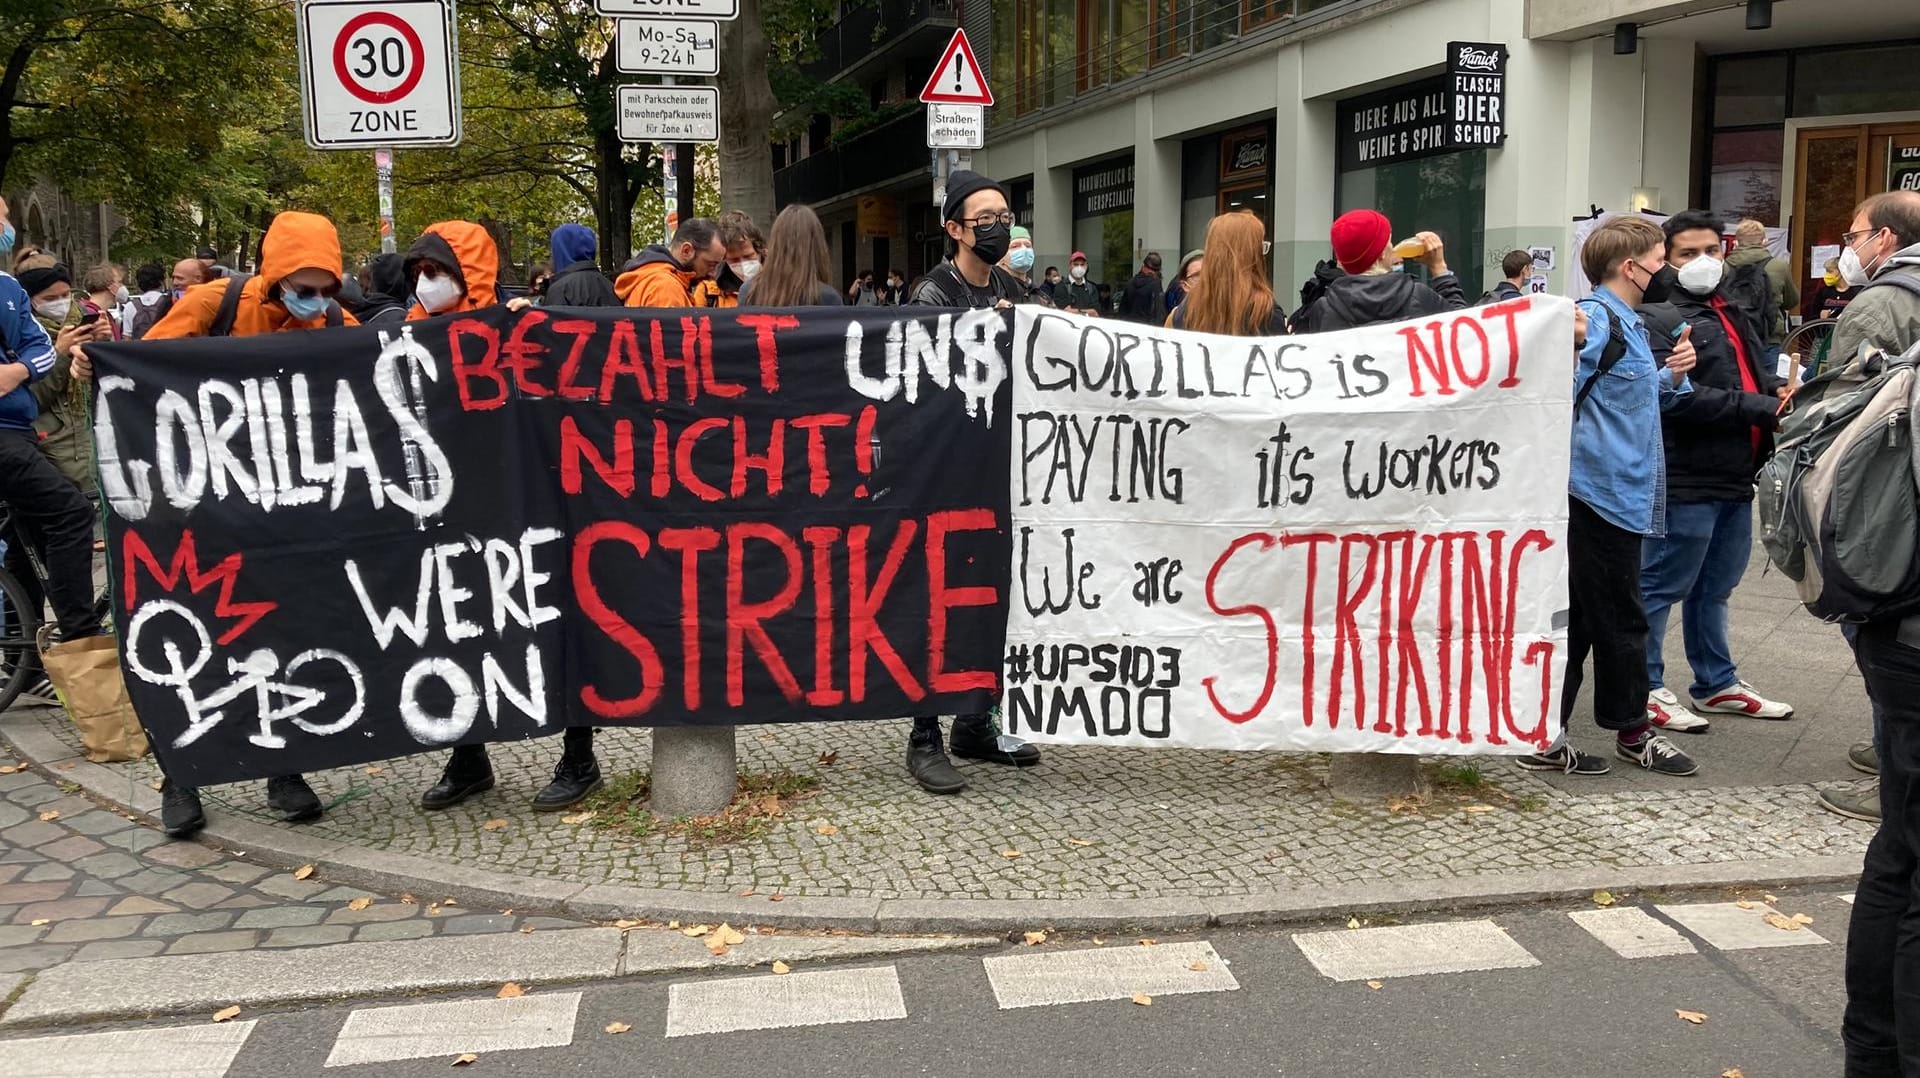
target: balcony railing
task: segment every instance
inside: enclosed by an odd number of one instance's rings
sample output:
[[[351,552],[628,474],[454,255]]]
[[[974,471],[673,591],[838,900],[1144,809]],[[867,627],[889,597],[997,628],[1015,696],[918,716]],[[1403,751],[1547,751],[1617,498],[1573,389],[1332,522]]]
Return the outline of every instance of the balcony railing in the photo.
[[[874,58],[897,42],[922,34],[939,38],[936,47],[959,25],[960,0],[879,0],[874,5],[857,7],[820,35],[821,58],[804,65],[804,72],[817,80],[831,79]]]
[[[922,110],[915,109],[845,141],[836,143],[774,173],[776,203],[782,205],[794,202],[820,203],[918,171],[927,170],[931,155],[925,144],[925,119]]]

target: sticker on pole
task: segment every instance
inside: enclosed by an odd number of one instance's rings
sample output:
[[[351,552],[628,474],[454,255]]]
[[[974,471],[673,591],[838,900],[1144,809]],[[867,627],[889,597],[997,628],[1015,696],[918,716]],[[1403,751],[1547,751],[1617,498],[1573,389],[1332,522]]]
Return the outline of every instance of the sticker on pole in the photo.
[[[934,103],[991,106],[995,101],[984,81],[980,67],[964,30],[956,30],[919,98],[924,103]]]
[[[305,132],[308,145],[318,149],[407,146],[449,146],[459,143],[461,131],[458,67],[452,0],[305,0],[298,18]]]
[[[648,143],[677,142],[718,142],[718,90],[712,87],[674,87],[650,85],[627,85],[618,87],[619,98],[618,133],[621,141]]]

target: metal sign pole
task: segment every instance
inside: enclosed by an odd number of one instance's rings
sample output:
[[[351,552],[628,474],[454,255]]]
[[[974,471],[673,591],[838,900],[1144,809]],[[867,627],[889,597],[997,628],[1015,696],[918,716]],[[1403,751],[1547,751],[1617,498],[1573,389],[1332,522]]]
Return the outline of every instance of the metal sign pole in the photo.
[[[679,224],[678,217],[677,144],[661,143],[663,165],[663,196],[665,235],[662,243],[671,245]],[[672,86],[677,83],[673,76],[661,76],[660,84],[664,86]]]
[[[392,173],[392,149],[380,148],[373,151],[377,183],[378,226],[382,253],[391,254],[397,251],[395,230]]]

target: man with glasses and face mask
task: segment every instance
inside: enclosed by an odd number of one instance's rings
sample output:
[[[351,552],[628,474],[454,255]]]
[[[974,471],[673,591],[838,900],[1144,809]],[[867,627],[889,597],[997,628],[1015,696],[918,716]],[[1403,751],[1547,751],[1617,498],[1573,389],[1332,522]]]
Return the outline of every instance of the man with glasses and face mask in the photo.
[[[942,215],[951,255],[929,271],[914,289],[910,304],[939,307],[980,309],[1012,306],[1025,295],[1019,281],[997,265],[1008,253],[1014,222],[1006,189],[998,182],[968,170],[958,170],[949,177]],[[955,716],[950,746],[956,756],[1023,768],[1040,762],[1040,750],[1015,737],[1000,733],[989,714]],[[937,715],[915,718],[906,758],[910,774],[931,794],[958,794],[968,783],[947,756]]]
[[[1839,271],[1855,295],[1837,322],[1828,354],[1830,364],[1849,362],[1866,343],[1896,356],[1920,338],[1920,192],[1898,191],[1876,195],[1861,203],[1842,242]]]
[[[1666,535],[1647,539],[1643,552],[1641,586],[1647,622],[1648,719],[1665,732],[1706,733],[1710,724],[1698,712],[1782,721],[1794,715],[1791,705],[1765,698],[1738,676],[1728,636],[1730,594],[1743,578],[1752,550],[1753,477],[1771,451],[1785,384],[1768,363],[1765,335],[1749,314],[1724,294],[1723,221],[1702,211],[1687,210],[1664,221],[1667,264],[1649,283],[1640,312],[1648,327],[1654,360],[1665,363],[1685,328],[1697,360],[1689,376],[1694,392],[1676,399],[1662,414],[1667,491]],[[1673,605],[1682,605],[1685,650],[1693,675],[1687,708],[1666,685],[1662,643]]]

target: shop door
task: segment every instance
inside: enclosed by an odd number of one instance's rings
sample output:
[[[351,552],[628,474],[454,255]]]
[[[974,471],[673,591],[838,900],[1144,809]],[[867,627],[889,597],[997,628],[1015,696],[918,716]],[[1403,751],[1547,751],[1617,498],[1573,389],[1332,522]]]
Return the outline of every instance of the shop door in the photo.
[[[1920,122],[1799,129],[1796,150],[1794,209],[1791,228],[1791,254],[1802,281],[1803,313],[1807,313],[1819,292],[1826,258],[1837,257],[1837,247],[1851,222],[1855,205],[1870,195],[1894,189],[1920,190]]]

